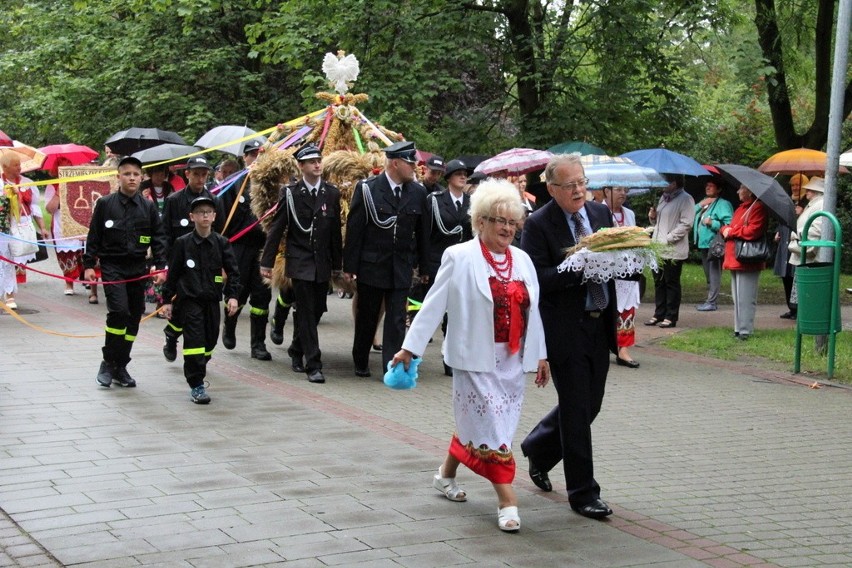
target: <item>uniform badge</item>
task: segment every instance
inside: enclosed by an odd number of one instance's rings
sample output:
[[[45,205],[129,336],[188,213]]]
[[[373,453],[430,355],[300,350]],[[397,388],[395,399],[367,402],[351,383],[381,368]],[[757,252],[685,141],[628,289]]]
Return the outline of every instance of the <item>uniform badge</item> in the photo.
[[[189,225],[189,220],[187,219],[181,219],[180,224],[181,226],[185,227]]]
[[[112,220],[107,220],[104,225],[107,228],[112,228],[114,225],[114,221]]]
[[[187,259],[186,262],[186,266],[189,268],[194,268],[196,264],[194,260],[192,259]]]

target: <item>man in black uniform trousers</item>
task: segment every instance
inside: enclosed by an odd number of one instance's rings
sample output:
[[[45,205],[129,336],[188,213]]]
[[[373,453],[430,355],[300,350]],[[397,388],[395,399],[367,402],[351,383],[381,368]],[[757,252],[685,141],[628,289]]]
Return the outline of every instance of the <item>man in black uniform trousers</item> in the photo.
[[[383,300],[386,308],[384,323],[382,347],[382,375],[387,364],[400,348],[404,337],[407,294],[411,286],[414,267],[428,258],[429,217],[426,208],[427,195],[424,187],[414,180],[416,149],[413,142],[398,142],[385,149],[386,157],[385,172],[358,183],[354,190],[347,221],[346,238],[343,255],[344,263],[344,277],[357,283],[358,304],[352,352],[357,377],[370,377],[368,359]],[[423,275],[422,280],[428,283],[428,276]]]
[[[177,238],[190,233],[194,230],[194,224],[190,216],[191,204],[196,198],[204,196],[212,199],[212,195],[205,186],[209,175],[212,170],[212,166],[206,158],[199,156],[190,158],[187,163],[185,174],[187,179],[187,185],[183,190],[173,193],[166,198],[163,209],[162,218],[169,253]],[[182,313],[179,305],[173,307],[172,317],[164,328],[165,340],[163,348],[163,354],[167,361],[174,362],[177,356],[177,342],[183,331],[182,322]]]
[[[446,164],[445,178],[447,183],[447,190],[429,193],[427,204],[430,220],[429,256],[424,269],[430,282],[422,287],[422,297],[414,298],[422,301],[435,279],[444,251],[450,246],[473,239],[469,212],[470,196],[463,191],[467,186],[468,168],[461,160],[455,159]],[[444,374],[452,377],[452,369],[444,363]],[[447,318],[445,314],[442,330],[445,336]]]
[[[600,487],[594,478],[591,425],[601,408],[609,365],[609,352],[616,353],[616,297],[613,280],[603,284],[583,283],[583,273],[569,270],[560,273],[556,268],[565,258],[564,250],[576,244],[581,237],[613,224],[611,212],[605,205],[585,201],[587,178],[577,155],[558,155],[551,159],[545,170],[547,189],[553,199],[528,217],[524,226],[521,246],[530,256],[536,269],[541,291],[539,305],[553,381],[558,395],[558,406],[545,416],[520,445],[529,460],[529,473],[535,484],[546,492],[552,489],[547,473],[562,459],[570,507],[581,515],[601,519],[613,512],[600,497]]]
[[[260,274],[269,278],[281,240],[285,240],[285,275],[290,278],[296,304],[293,339],[288,351],[294,372],[307,372],[307,380],[313,383],[325,383],[318,340],[317,325],[326,308],[328,284],[333,272],[339,271],[342,263],[342,234],[340,222],[340,194],[338,189],[322,179],[322,156],[316,144],[307,144],[298,150],[295,155],[303,175],[302,180],[286,187],[269,230],[260,263]]]
[[[107,307],[103,360],[97,375],[98,384],[108,388],[114,383],[124,387],[135,387],[136,383],[126,369],[144,308],[145,279],[133,280],[145,276],[149,271],[146,267],[146,257],[149,246],[153,252],[153,264],[156,269],[164,269],[166,262],[166,246],[165,237],[156,205],[138,192],[142,181],[142,164],[137,158],[125,157],[118,164],[118,191],[98,200],[95,205],[88,234],[86,251],[84,255],[84,278],[89,281],[95,280],[95,265],[100,261]],[[166,280],[161,272],[154,277],[154,282],[159,285]],[[122,280],[134,281],[118,284],[108,283]]]
[[[217,202],[217,218],[213,228],[231,241],[239,265],[240,281],[242,285],[239,298],[239,308],[233,316],[225,312],[222,337],[223,346],[230,350],[236,347],[236,325],[242,309],[246,302],[250,302],[250,357],[268,362],[272,358],[265,345],[266,328],[271,298],[271,290],[262,280],[260,273],[259,256],[266,240],[266,236],[251,209],[250,182],[246,180],[250,172],[246,171],[243,175],[239,176],[227,190],[219,195]],[[260,141],[254,140],[246,143],[243,150],[246,167],[250,167],[257,157],[261,146]]]

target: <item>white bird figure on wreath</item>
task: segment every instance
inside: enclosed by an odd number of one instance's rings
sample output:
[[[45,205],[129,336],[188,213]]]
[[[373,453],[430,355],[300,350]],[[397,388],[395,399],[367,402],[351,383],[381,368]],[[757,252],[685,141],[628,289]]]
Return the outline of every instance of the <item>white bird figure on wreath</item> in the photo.
[[[345,95],[352,83],[357,79],[360,69],[359,63],[356,57],[352,54],[347,55],[341,49],[337,54],[327,53],[324,58],[322,68],[331,86],[341,95]]]

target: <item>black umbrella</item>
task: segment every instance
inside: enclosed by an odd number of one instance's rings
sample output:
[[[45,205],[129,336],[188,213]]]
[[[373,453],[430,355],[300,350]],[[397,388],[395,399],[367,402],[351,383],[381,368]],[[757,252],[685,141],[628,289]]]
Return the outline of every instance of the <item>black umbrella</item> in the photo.
[[[191,146],[179,144],[166,143],[132,153],[132,156],[140,160],[144,165],[161,162],[173,161],[186,156],[190,154],[194,154],[202,149],[195,146]]]
[[[797,217],[794,204],[791,197],[775,179],[756,170],[745,166],[729,164],[721,164],[716,166],[722,173],[724,177],[728,177],[745,186],[784,224],[795,229]]]
[[[482,162],[491,156],[479,155],[464,155],[457,158],[465,164],[470,171],[472,171]]]
[[[109,147],[114,154],[123,155],[129,155],[135,152],[167,143],[186,145],[186,141],[175,132],[153,128],[143,128],[133,127],[126,130],[118,132],[105,141],[105,145]]]

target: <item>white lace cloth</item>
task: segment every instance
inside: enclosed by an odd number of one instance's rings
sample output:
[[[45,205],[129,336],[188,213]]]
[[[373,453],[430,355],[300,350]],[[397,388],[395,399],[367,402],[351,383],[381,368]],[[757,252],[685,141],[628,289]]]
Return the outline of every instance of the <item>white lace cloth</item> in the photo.
[[[634,248],[597,252],[593,252],[585,247],[568,256],[557,268],[560,273],[569,270],[576,272],[583,272],[583,280],[601,283],[616,279],[621,279],[643,271],[646,266],[654,270],[658,269],[657,257],[652,250],[645,248]]]

